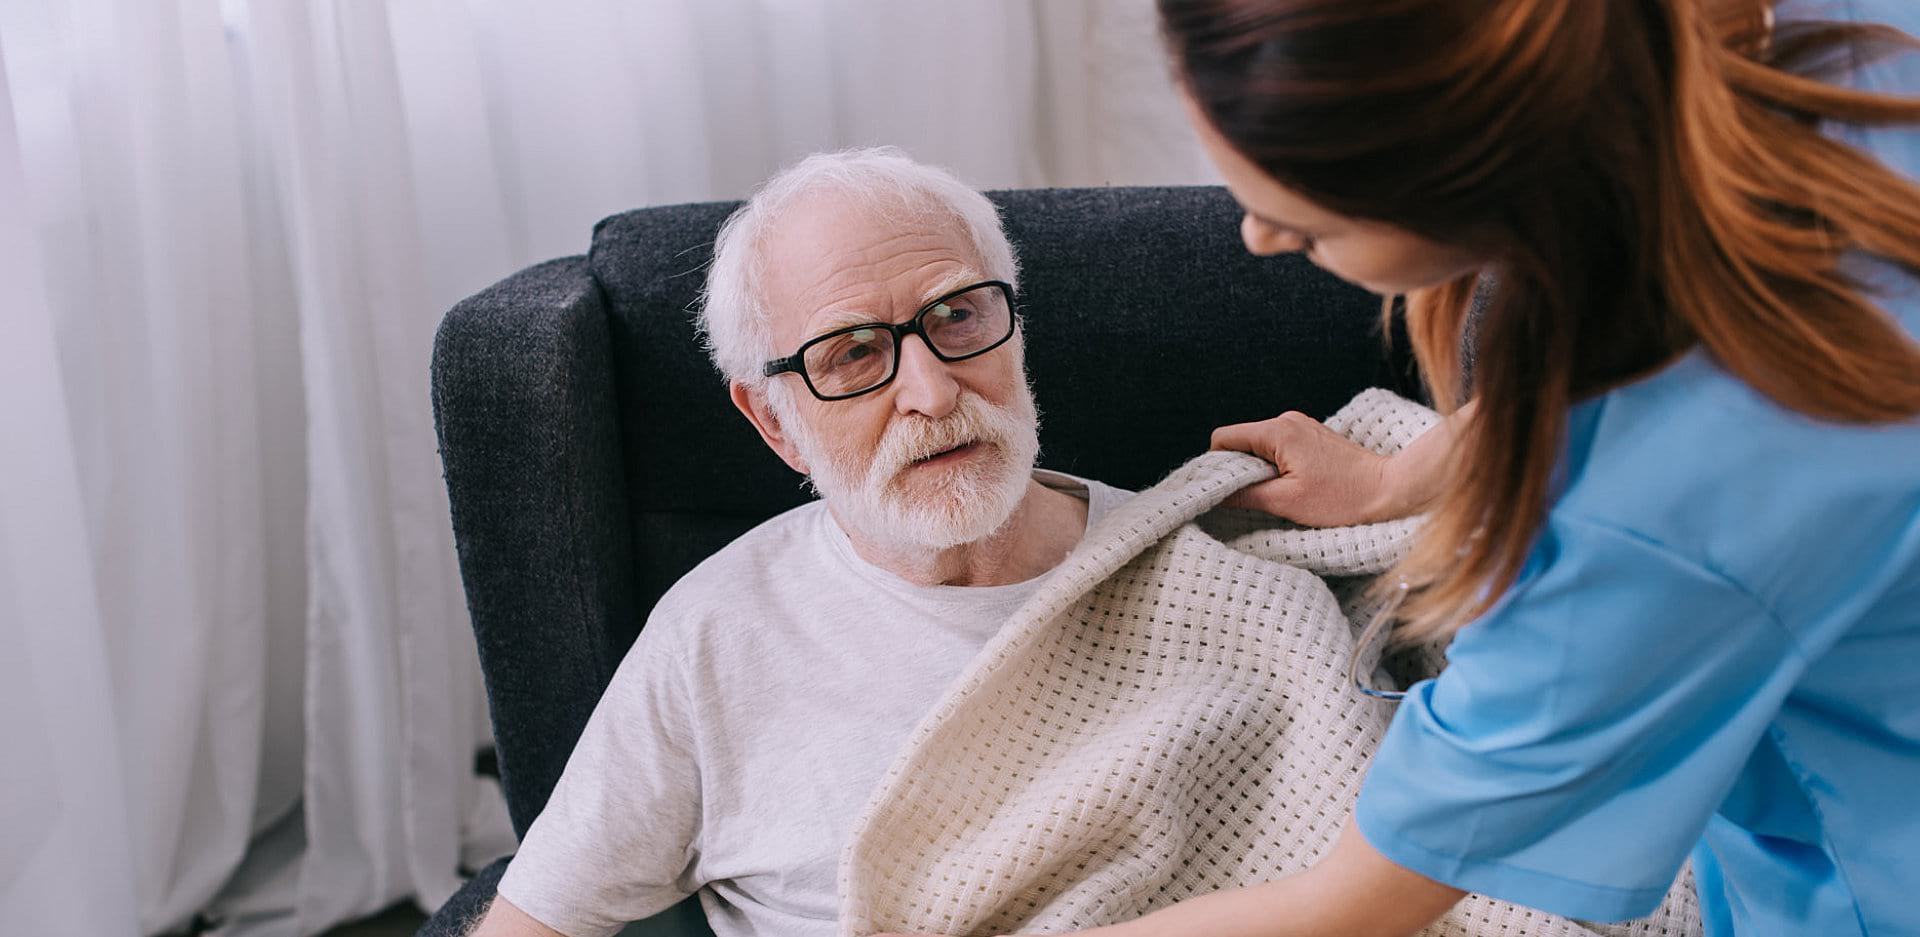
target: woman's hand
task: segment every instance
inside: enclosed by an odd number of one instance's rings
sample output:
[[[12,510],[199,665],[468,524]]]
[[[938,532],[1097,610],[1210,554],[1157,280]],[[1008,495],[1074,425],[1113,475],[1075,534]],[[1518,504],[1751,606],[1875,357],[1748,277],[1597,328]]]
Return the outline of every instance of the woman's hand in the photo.
[[[1229,425],[1213,431],[1211,448],[1246,452],[1274,463],[1280,476],[1244,489],[1227,500],[1226,505],[1265,512],[1311,527],[1336,527],[1389,519],[1393,500],[1388,489],[1388,458],[1369,451],[1334,432],[1305,414],[1290,412],[1266,421]]]
[[[1274,463],[1280,477],[1248,487],[1227,500],[1226,505],[1266,512],[1307,526],[1330,527],[1370,523],[1409,516],[1425,511],[1442,492],[1454,441],[1472,419],[1473,405],[1469,403],[1391,457],[1378,455],[1346,439],[1304,414],[1292,411],[1270,420],[1226,426],[1213,432],[1211,448],[1247,452]]]

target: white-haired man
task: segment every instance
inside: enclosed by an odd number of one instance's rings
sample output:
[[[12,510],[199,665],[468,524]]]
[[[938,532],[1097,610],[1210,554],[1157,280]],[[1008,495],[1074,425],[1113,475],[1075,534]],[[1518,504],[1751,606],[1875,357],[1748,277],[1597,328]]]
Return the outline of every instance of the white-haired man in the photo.
[[[990,202],[949,175],[885,148],[813,156],[770,180],[721,229],[702,321],[716,365],[730,380],[732,399],[774,451],[809,478],[822,499],[767,521],[701,564],[663,597],[601,700],[552,796],[509,868],[478,934],[605,935],[697,892],[718,936],[836,934],[838,858],[860,810],[911,730],[1023,599],[1124,493],[1097,483],[1036,470],[1037,427],[1012,301],[1017,265]]]

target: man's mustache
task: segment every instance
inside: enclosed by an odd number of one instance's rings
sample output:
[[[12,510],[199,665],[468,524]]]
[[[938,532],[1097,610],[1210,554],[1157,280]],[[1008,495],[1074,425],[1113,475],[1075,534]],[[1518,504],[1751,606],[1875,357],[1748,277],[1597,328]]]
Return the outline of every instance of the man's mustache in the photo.
[[[1016,419],[1008,409],[995,407],[976,395],[963,396],[953,413],[941,418],[908,417],[888,430],[871,464],[871,471],[883,472],[889,478],[918,462],[969,444],[980,443],[1006,449],[1007,433]]]

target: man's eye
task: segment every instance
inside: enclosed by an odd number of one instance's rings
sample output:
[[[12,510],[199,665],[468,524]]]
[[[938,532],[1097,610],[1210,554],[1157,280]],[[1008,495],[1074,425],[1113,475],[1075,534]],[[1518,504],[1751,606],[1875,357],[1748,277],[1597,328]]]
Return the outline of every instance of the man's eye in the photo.
[[[939,303],[933,309],[933,315],[948,323],[956,323],[965,321],[975,315],[974,311],[963,306],[959,307],[951,306],[945,303]]]
[[[835,365],[857,363],[870,357],[878,352],[874,344],[878,337],[877,329],[862,329],[846,335],[839,354],[834,357]]]

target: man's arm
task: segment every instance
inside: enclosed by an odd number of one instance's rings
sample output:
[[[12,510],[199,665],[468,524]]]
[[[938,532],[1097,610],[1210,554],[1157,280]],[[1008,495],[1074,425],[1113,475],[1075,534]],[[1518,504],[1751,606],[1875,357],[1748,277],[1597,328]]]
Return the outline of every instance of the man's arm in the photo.
[[[680,661],[669,639],[677,630],[655,615],[629,650],[576,742],[563,773],[498,882],[492,905],[476,933],[492,937],[527,935],[586,937],[615,934],[627,923],[650,916],[695,892],[700,884],[692,867],[697,858],[701,799],[693,702]]]
[[[473,928],[466,932],[466,937],[566,937],[523,912],[503,897],[496,896],[485,913]]]

